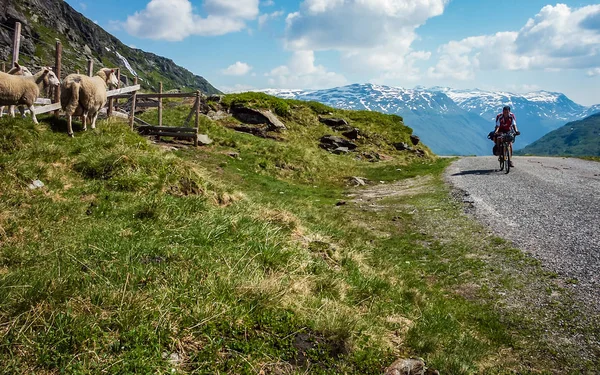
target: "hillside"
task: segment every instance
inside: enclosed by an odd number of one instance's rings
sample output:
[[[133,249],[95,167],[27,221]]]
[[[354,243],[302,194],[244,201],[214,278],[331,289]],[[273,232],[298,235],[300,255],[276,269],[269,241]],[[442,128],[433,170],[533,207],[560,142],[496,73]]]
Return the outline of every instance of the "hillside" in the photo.
[[[318,101],[335,107],[349,109],[364,109],[400,115],[425,141],[436,153],[446,155],[490,155],[489,144],[485,138],[488,132],[493,130],[495,116],[505,104],[511,105],[516,115],[522,135],[515,144],[515,148],[521,148],[567,122],[580,119],[600,111],[600,106],[586,107],[573,102],[563,94],[543,91],[534,92],[526,94],[516,94],[505,92],[493,92],[476,89],[472,90],[458,90],[445,87],[440,87],[408,89],[370,84],[356,85],[320,90],[265,90],[270,94],[286,98]]]
[[[519,154],[527,154],[545,156],[600,156],[600,112],[581,120],[571,122],[558,129],[554,130],[532,144],[520,150]]]
[[[451,160],[433,156],[424,144],[400,152],[395,145],[409,142],[412,131],[396,115],[334,109],[315,102],[284,100],[261,94],[226,95],[220,103],[209,102],[214,120],[202,116],[201,127],[215,142],[200,149],[165,138],[160,144],[131,132],[126,124],[114,119],[101,121],[96,130],[84,132],[77,121],[73,140],[66,135],[66,121],[42,116],[38,127],[29,120],[0,118],[0,362],[6,374],[78,373],[275,374],[380,374],[398,358],[423,358],[428,366],[444,374],[503,373],[580,373],[600,365],[578,341],[580,315],[555,278],[510,245],[463,215],[443,182],[442,173]],[[257,132],[261,137],[235,130],[250,127],[231,115],[242,108],[270,109],[285,126],[286,130]],[[355,150],[337,155],[318,146],[327,135],[357,137]],[[165,123],[182,123],[191,104],[170,99],[164,109]],[[324,118],[349,125],[350,133],[325,124]],[[531,305],[519,302],[530,298],[542,302]],[[141,116],[154,119],[156,108]]]
[[[485,137],[492,127],[481,118],[458,107],[449,97],[442,93],[405,89],[369,84],[362,85],[356,84],[343,87],[317,91],[283,90],[265,90],[270,94],[292,99],[311,101],[317,101],[337,108],[374,111],[402,116],[406,124],[410,126],[436,154],[445,155],[462,155],[467,154],[484,155],[490,152],[489,142]]]
[[[189,71],[175,64],[172,60],[126,46],[95,23],[78,12],[62,0],[0,0],[0,60],[10,63],[12,52],[13,29],[16,22],[22,22],[22,36],[20,62],[35,69],[41,66],[54,66],[55,40],[59,39],[63,46],[63,77],[70,73],[77,71],[85,72],[87,68],[87,60],[92,57],[95,67],[104,66],[120,67],[123,75],[131,77],[138,75],[140,84],[146,89],[158,90],[158,83],[162,81],[166,90],[179,88],[186,91],[199,90],[207,94],[221,93],[201,76],[195,75]]]

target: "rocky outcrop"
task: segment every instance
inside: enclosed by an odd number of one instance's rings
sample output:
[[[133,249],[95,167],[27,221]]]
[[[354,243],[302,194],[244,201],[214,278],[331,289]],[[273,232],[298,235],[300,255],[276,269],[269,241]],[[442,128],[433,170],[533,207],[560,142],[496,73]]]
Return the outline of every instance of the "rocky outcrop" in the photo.
[[[266,131],[279,131],[286,130],[285,126],[277,117],[277,116],[270,111],[266,110],[256,109],[240,106],[235,106],[230,109],[232,116],[245,124],[256,125],[266,125]]]
[[[411,135],[410,137],[411,143],[415,146],[419,144],[420,143],[420,139],[419,137],[415,135]]]
[[[357,148],[356,144],[348,140],[341,137],[330,135],[324,135],[320,140],[320,147],[329,151],[337,153],[344,153],[348,152]]]
[[[399,359],[387,368],[384,375],[440,375],[439,371],[433,369],[427,368],[424,361],[421,359]]]
[[[333,118],[319,117],[319,121],[324,124],[335,130],[340,131],[349,131],[353,130],[353,129],[346,120],[339,118]]]

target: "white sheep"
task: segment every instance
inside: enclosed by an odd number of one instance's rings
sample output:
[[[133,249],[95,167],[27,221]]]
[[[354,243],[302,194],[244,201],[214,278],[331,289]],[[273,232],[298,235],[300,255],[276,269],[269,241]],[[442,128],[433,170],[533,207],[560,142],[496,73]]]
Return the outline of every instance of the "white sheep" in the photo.
[[[92,116],[91,128],[95,129],[96,120],[100,109],[106,104],[107,98],[107,87],[117,87],[118,83],[114,69],[103,68],[98,71],[94,77],[78,74],[71,74],[64,79],[61,89],[61,105],[68,117],[68,134],[72,137],[74,136],[72,128],[72,116],[83,116],[83,131],[87,130],[87,117]]]
[[[11,75],[26,76],[33,76],[33,75],[29,69],[25,67],[18,64],[18,62],[15,62],[13,67],[6,73]],[[9,108],[9,112],[13,118],[15,113],[14,109],[15,105],[11,105]],[[2,117],[3,116],[4,106],[0,106],[0,117]]]
[[[38,123],[34,110],[34,103],[37,99],[41,91],[51,86],[59,86],[60,82],[50,67],[44,67],[37,73],[31,77],[15,76],[0,72],[0,106],[7,105],[25,105],[31,112],[34,123]],[[20,108],[23,116],[25,112]]]

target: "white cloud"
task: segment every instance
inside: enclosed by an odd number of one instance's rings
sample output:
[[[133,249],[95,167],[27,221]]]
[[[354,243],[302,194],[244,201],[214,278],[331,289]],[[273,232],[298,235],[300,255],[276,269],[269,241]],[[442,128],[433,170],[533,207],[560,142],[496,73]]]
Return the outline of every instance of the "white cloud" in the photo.
[[[234,64],[230,65],[227,69],[222,70],[222,74],[227,75],[237,76],[241,76],[245,75],[251,71],[252,67],[249,65],[245,63],[239,61]]]
[[[299,11],[288,15],[286,19],[286,30],[285,45],[288,49],[296,51],[306,50],[317,51],[331,50],[341,52],[342,63],[349,68],[378,76],[382,79],[404,77],[418,77],[419,70],[414,63],[429,58],[428,52],[412,50],[411,45],[418,37],[415,30],[429,19],[442,14],[449,0],[304,0],[301,4]]]
[[[270,20],[275,19],[280,17],[284,14],[283,11],[277,11],[267,14],[263,14],[258,17],[258,25],[259,29],[263,27]]]
[[[80,8],[84,11],[87,10],[87,4],[83,2],[80,2],[79,4]]]
[[[273,6],[275,4],[273,0],[265,0],[261,2],[261,6],[266,7]]]
[[[190,0],[151,0],[144,9],[129,16],[126,21],[122,23],[123,28],[130,34],[137,37],[173,41],[180,41],[191,35],[211,36],[222,35],[244,29],[246,21],[255,19],[258,15],[259,0],[238,0],[234,2],[227,0],[204,0],[203,5],[206,17],[199,15],[194,8]]]
[[[256,88],[250,85],[238,84],[237,84],[233,86],[224,86],[220,88],[222,92],[229,93],[237,93],[250,91],[254,91]]]
[[[493,35],[476,36],[457,41],[452,41],[439,48],[440,57],[437,65],[428,71],[432,78],[449,77],[464,80],[473,79],[477,71],[484,70],[534,70],[557,71],[563,69],[594,69],[600,67],[600,5],[594,5],[573,9],[563,4],[558,4],[554,6],[546,6],[520,30],[516,32],[500,32]]]
[[[591,77],[600,76],[600,67],[598,68],[596,68],[588,70],[587,75]]]
[[[312,89],[327,88],[347,84],[348,82],[344,76],[327,70],[323,65],[315,65],[315,57],[313,51],[295,51],[288,64],[277,67],[265,75],[268,79],[268,82],[271,87],[284,88],[314,88]]]

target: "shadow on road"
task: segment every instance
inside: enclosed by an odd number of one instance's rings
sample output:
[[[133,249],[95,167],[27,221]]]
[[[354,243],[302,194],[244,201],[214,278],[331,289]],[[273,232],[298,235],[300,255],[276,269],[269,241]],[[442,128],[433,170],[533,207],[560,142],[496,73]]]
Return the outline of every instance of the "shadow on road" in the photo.
[[[470,170],[462,171],[458,173],[452,174],[452,176],[471,175],[485,175],[495,173],[498,171],[494,169],[487,169],[485,170]]]

